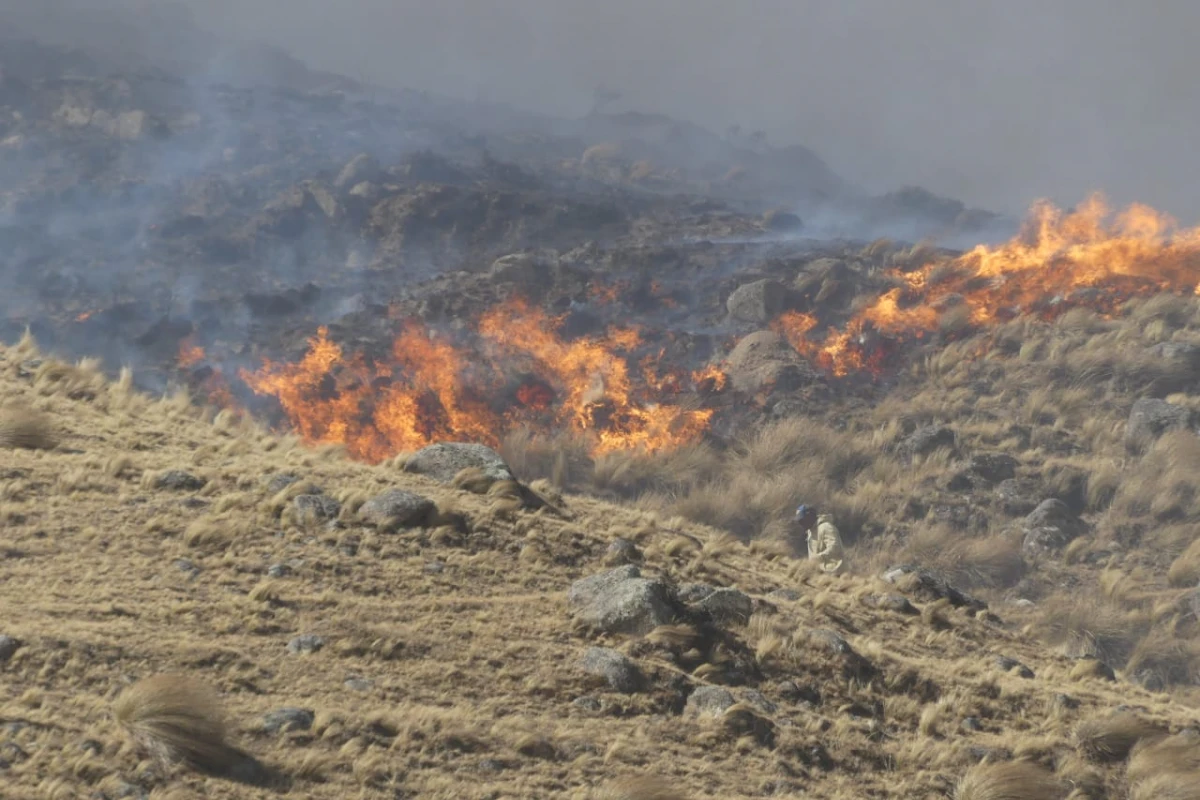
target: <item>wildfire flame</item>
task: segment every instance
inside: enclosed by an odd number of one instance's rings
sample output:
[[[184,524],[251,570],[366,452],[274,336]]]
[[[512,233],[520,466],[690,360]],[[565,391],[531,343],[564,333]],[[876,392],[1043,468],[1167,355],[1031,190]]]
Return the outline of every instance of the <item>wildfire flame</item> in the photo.
[[[949,319],[963,327],[978,327],[1029,313],[1049,318],[1079,305],[1111,315],[1126,298],[1160,292],[1200,294],[1200,228],[1181,229],[1173,218],[1137,203],[1114,215],[1103,197],[1097,193],[1069,213],[1044,201],[1034,204],[1018,236],[998,247],[980,245],[954,259],[932,261],[910,271],[893,270],[887,274],[897,285],[861,309],[840,329],[830,329],[819,342],[811,338],[818,321],[813,315],[787,311],[773,325],[798,351],[837,377],[861,370],[880,372],[889,353],[877,335],[883,334],[893,347],[947,327]]]
[[[700,437],[708,427],[712,410],[688,409],[662,400],[661,380],[644,360],[641,373],[654,379],[633,384],[629,360],[643,339],[634,328],[613,328],[599,336],[566,340],[557,333],[562,321],[516,298],[488,311],[478,320],[474,353],[410,321],[396,337],[386,363],[360,354],[347,355],[322,326],[311,340],[306,355],[296,364],[265,362],[258,371],[241,371],[240,376],[255,393],[275,397],[295,430],[312,443],[344,443],[355,457],[375,461],[438,441],[459,439],[496,444],[504,432],[520,425],[558,425],[590,439],[594,453],[640,448],[649,451],[672,448]],[[515,376],[523,376],[510,391]],[[714,376],[701,376],[713,384]]]
[[[206,354],[203,348],[195,344],[193,337],[188,337],[181,341],[176,361],[179,368],[188,368],[196,365],[202,362],[206,359]]]

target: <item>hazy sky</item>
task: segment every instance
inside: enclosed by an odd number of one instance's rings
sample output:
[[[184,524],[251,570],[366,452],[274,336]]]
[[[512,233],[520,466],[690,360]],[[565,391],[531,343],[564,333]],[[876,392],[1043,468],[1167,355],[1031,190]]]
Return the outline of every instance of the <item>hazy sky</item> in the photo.
[[[1018,210],[1039,195],[1069,203],[1098,188],[1120,202],[1137,199],[1171,210],[1187,223],[1200,222],[1200,166],[1192,154],[1200,132],[1200,55],[1192,55],[1200,20],[1200,2],[1189,0],[712,0],[188,0],[205,26],[282,44],[311,64],[382,82],[513,102],[526,108],[575,115],[588,111],[593,86],[602,82],[625,93],[622,106],[683,116],[719,131],[734,123],[767,130],[772,141],[808,144],[847,177],[875,190],[911,183],[1001,210]]]

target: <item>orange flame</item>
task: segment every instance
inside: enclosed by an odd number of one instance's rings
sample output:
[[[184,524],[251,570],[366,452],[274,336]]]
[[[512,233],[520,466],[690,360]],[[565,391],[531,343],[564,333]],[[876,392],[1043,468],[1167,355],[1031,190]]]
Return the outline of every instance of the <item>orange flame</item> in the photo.
[[[79,323],[83,322],[87,320],[94,315],[95,311],[91,310],[82,312],[75,317],[75,322]]]
[[[1138,203],[1115,215],[1098,193],[1069,213],[1043,201],[1034,204],[1018,236],[998,247],[980,245],[955,259],[933,261],[910,271],[893,270],[887,275],[901,285],[885,292],[856,314],[839,330],[831,329],[820,343],[810,336],[817,323],[813,316],[787,311],[773,325],[801,353],[838,377],[860,370],[880,371],[887,354],[879,349],[877,333],[890,337],[893,343],[920,338],[942,327],[952,309],[966,325],[977,327],[1028,313],[1048,317],[1080,305],[1104,314],[1114,314],[1120,302],[1133,296],[1164,292],[1200,294],[1200,228],[1180,229],[1174,219]]]
[[[362,355],[347,356],[322,327],[310,341],[307,353],[297,364],[266,362],[257,372],[241,371],[240,376],[254,392],[275,397],[296,431],[311,443],[345,443],[352,454],[372,462],[437,441],[463,439],[495,445],[505,431],[519,425],[552,422],[590,438],[594,453],[640,448],[651,451],[672,448],[702,436],[708,426],[712,410],[690,410],[661,401],[663,382],[644,359],[641,365],[646,380],[634,387],[626,355],[641,345],[641,334],[632,328],[614,328],[597,337],[565,340],[557,334],[561,320],[516,298],[489,311],[478,321],[479,353],[476,357],[415,323],[407,323],[395,340],[387,363],[370,362]],[[506,396],[507,376],[518,370],[529,376]]]
[[[177,358],[177,365],[181,368],[188,368],[200,363],[206,359],[206,354],[204,349],[194,343],[194,338],[189,336],[181,342]]]

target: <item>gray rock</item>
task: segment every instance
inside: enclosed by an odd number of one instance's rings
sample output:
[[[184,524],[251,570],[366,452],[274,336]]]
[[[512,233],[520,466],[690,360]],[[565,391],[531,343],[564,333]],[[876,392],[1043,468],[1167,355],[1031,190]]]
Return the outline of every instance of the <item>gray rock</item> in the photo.
[[[987,609],[987,603],[959,590],[940,577],[910,565],[905,565],[893,568],[885,572],[882,577],[887,582],[901,586],[902,590],[923,602],[933,602],[946,598],[952,606],[977,612]]]
[[[1026,535],[1021,549],[1028,555],[1037,556],[1058,552],[1073,540],[1087,531],[1087,524],[1073,514],[1067,505],[1060,500],[1051,498],[1042,502],[1021,523]]]
[[[735,704],[735,699],[730,691],[720,686],[700,686],[689,695],[685,707],[685,712],[693,715],[718,717]]]
[[[1052,700],[1053,704],[1058,708],[1064,710],[1077,710],[1080,706],[1080,700],[1063,693],[1056,693]]]
[[[786,588],[778,588],[771,591],[767,596],[774,599],[793,602],[799,600],[801,597],[800,593],[794,590]]]
[[[1169,403],[1164,400],[1153,398],[1141,398],[1133,404],[1126,426],[1126,442],[1131,445],[1155,439],[1169,431],[1196,427],[1196,414],[1189,409]]]
[[[1013,478],[1001,481],[995,490],[1001,509],[1007,514],[1014,516],[1025,516],[1032,512],[1037,506],[1040,487],[1037,482],[1027,479]]]
[[[267,572],[268,577],[273,578],[281,578],[286,577],[292,573],[292,571],[289,565],[281,563],[277,563],[269,566]]]
[[[634,542],[624,538],[617,538],[610,543],[606,549],[605,558],[606,563],[616,565],[633,563],[641,561],[642,555]]]
[[[340,171],[333,184],[334,188],[340,191],[346,190],[356,186],[361,183],[375,180],[380,172],[379,161],[369,154],[363,153],[351,159]]]
[[[961,722],[960,727],[963,732],[979,732],[983,730],[983,726],[980,720],[976,717],[966,717]]]
[[[189,579],[193,579],[201,572],[201,568],[188,558],[179,558],[174,560],[173,565],[179,570],[187,574]]]
[[[765,214],[763,220],[766,229],[775,232],[790,232],[800,230],[803,226],[803,222],[801,217],[793,213],[780,210],[772,210]]]
[[[916,615],[920,613],[905,596],[897,594],[876,594],[863,597],[863,603],[868,607],[883,611],[887,611],[907,615]]]
[[[324,495],[314,494],[297,495],[293,500],[296,521],[301,524],[317,524],[331,520],[336,519],[341,510],[341,504],[333,498]]]
[[[854,652],[851,646],[840,634],[828,629],[814,629],[807,632],[807,639],[810,644],[834,654],[847,655]]]
[[[766,714],[773,714],[778,710],[778,706],[767,698],[761,691],[754,689],[745,689],[740,692],[740,696],[741,701]]]
[[[573,583],[568,592],[568,604],[577,620],[594,628],[610,633],[644,634],[661,625],[670,624],[676,617],[671,591],[664,584],[640,577],[640,571],[634,566],[628,565],[582,579]]]
[[[592,696],[581,696],[572,701],[573,706],[581,710],[589,712],[597,712],[601,710],[602,704],[600,700]]]
[[[531,290],[538,295],[545,290],[551,276],[549,266],[543,261],[532,254],[516,253],[497,258],[490,267],[489,276],[496,284],[509,284]]]
[[[312,710],[293,707],[284,707],[267,713],[264,717],[262,729],[267,733],[272,734],[288,731],[305,731],[310,729],[315,719],[315,715]]]
[[[420,495],[405,490],[393,489],[380,494],[363,504],[359,512],[362,519],[378,527],[421,527],[436,506],[432,501]]]
[[[900,442],[897,448],[899,455],[906,458],[911,458],[918,455],[926,455],[940,449],[945,448],[953,450],[957,445],[957,438],[955,432],[946,425],[928,425],[918,429]]]
[[[976,453],[970,458],[969,469],[972,473],[992,483],[996,483],[1015,478],[1015,471],[1018,464],[1017,460],[1011,456],[1001,453]]]
[[[424,475],[443,483],[450,483],[458,473],[467,468],[477,468],[483,471],[486,476],[493,480],[515,480],[515,477],[501,456],[492,449],[483,445],[471,443],[438,443],[421,449],[411,456],[405,464],[405,471]]]
[[[353,676],[348,678],[344,681],[344,685],[351,690],[363,692],[371,689],[373,685],[371,681],[357,676]]]
[[[300,480],[299,476],[289,473],[277,473],[269,478],[265,484],[266,491],[273,495],[279,493],[292,484]]]
[[[206,481],[188,472],[181,470],[169,470],[157,476],[154,482],[155,488],[177,491],[198,491],[206,486]]]
[[[791,680],[785,680],[779,686],[778,691],[780,696],[790,702],[815,706],[821,705],[822,700],[820,692],[816,687],[801,685]]]
[[[1001,656],[997,656],[994,662],[997,668],[1003,672],[1008,673],[1015,671],[1021,678],[1031,679],[1035,677],[1034,672],[1024,664],[1012,658]]]
[[[782,284],[770,279],[764,279],[751,282],[738,287],[729,297],[725,304],[730,317],[738,321],[756,323],[766,323],[771,321],[786,309],[788,292]]]
[[[717,623],[743,625],[748,622],[753,611],[753,601],[748,595],[736,589],[730,588],[720,588],[710,593],[694,606],[698,610],[707,613]]]
[[[438,561],[431,561],[423,565],[423,572],[428,575],[435,575],[444,573],[446,566],[444,562]]]
[[[637,692],[643,686],[643,677],[636,664],[623,654],[613,649],[600,647],[590,647],[579,661],[579,667],[587,674],[603,678],[613,690],[628,694]]]
[[[7,635],[0,635],[0,664],[9,661],[21,646],[21,642],[15,638]]]
[[[324,645],[324,639],[318,635],[312,634],[303,634],[293,638],[288,642],[287,647],[288,652],[294,654],[310,654],[319,651]]]

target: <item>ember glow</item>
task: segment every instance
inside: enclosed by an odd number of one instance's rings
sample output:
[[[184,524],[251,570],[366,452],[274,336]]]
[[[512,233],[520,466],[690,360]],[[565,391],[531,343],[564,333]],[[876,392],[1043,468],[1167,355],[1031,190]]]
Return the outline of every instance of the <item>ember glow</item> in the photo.
[[[663,450],[700,438],[708,426],[712,410],[682,408],[660,389],[663,381],[644,359],[638,366],[638,381],[631,378],[630,358],[643,341],[634,328],[613,328],[598,336],[567,340],[559,335],[560,320],[521,300],[510,300],[482,315],[470,344],[453,342],[411,321],[403,326],[386,359],[346,354],[322,327],[311,340],[306,355],[295,364],[268,362],[255,372],[243,371],[239,375],[254,392],[276,398],[294,429],[311,443],[344,443],[354,456],[373,462],[438,441],[461,440],[495,444],[505,432],[521,425],[571,431],[589,440],[596,454],[626,449]]]
[[[980,245],[955,259],[934,261],[910,271],[892,270],[887,276],[897,284],[856,313],[843,327],[818,334],[816,318],[810,315],[787,311],[773,325],[797,350],[836,377],[860,371],[881,372],[888,357],[883,346],[896,347],[947,327],[948,318],[972,329],[1029,314],[1049,319],[1075,307],[1087,307],[1107,316],[1116,312],[1123,301],[1135,296],[1167,292],[1200,295],[1200,228],[1181,229],[1174,219],[1138,203],[1114,215],[1101,195],[1094,195],[1072,212],[1065,212],[1044,201],[1034,205],[1017,237],[998,247]]]
[[[206,354],[203,348],[195,344],[191,336],[181,341],[177,359],[177,365],[182,368],[186,368],[194,366],[205,360]]]

